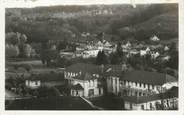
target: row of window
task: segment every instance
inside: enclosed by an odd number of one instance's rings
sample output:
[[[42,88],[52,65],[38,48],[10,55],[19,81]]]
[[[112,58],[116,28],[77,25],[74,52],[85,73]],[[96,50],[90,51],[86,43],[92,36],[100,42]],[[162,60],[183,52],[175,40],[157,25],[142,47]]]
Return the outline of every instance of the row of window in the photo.
[[[148,94],[146,93],[137,91],[133,91],[125,90],[123,92],[118,95],[122,96],[120,95],[125,96],[146,96]]]
[[[156,108],[154,108],[152,103],[149,103],[150,109],[150,110],[154,110]],[[145,109],[145,105],[141,105],[141,109],[144,110]],[[133,109],[133,104],[131,102],[130,107],[130,109]]]
[[[150,84],[141,83],[135,82],[135,86],[138,87],[142,87],[142,85],[145,89],[146,87],[147,84],[147,88],[150,89],[154,89],[154,86]],[[121,85],[126,85],[126,82],[128,85],[132,85],[132,82],[128,81],[123,81],[122,80]]]

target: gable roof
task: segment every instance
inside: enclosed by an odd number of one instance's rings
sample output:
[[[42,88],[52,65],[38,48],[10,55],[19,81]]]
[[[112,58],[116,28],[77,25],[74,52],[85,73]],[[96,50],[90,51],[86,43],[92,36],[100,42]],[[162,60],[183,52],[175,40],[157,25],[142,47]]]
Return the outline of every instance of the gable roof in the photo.
[[[163,85],[164,83],[177,81],[177,79],[172,76],[169,76],[171,75],[156,72],[142,71],[134,70],[132,71],[124,72],[121,77],[121,78],[119,79],[124,80],[135,82],[150,84],[157,85]]]
[[[78,90],[84,90],[84,88],[79,84],[75,84],[77,85],[73,85],[72,84],[71,89]]]
[[[33,74],[26,78],[26,80],[35,81],[39,80],[44,82],[51,81],[60,81],[64,80],[64,78],[63,74],[55,73],[44,73],[46,74],[42,73],[40,74]]]
[[[178,87],[174,87],[172,88],[166,92],[165,93],[157,94],[146,96],[139,96],[141,97],[133,96],[127,96],[123,97],[124,100],[130,102],[138,104],[147,102],[152,101],[154,101],[163,99],[176,98],[174,97],[178,98]]]
[[[66,71],[69,72],[77,72],[75,73],[80,72],[93,74],[96,74],[102,72],[100,70],[100,66],[99,66],[92,64],[80,63],[76,63],[78,64],[74,64],[66,68]]]
[[[86,73],[82,73],[74,77],[73,78],[73,79],[84,80],[92,80],[97,79],[97,77],[90,75],[92,74]]]

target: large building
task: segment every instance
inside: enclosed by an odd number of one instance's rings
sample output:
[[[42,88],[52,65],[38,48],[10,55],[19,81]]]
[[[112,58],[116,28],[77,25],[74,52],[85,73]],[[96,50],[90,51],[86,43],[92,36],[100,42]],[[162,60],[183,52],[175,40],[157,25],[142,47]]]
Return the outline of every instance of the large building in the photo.
[[[165,91],[173,86],[178,86],[178,84],[177,79],[172,76],[165,74],[161,73],[153,72],[138,70],[131,70],[133,71],[116,72],[111,72],[107,73],[108,77],[107,78],[107,82],[108,92],[115,93],[113,94],[124,96],[145,96],[153,94],[157,94]]]
[[[170,110],[168,109],[173,110],[179,109],[178,108],[178,87],[174,87],[172,88],[166,92],[165,93],[149,95],[150,96],[140,96],[142,97],[134,96],[127,96],[123,98],[124,100],[124,105],[125,109],[130,110],[165,110],[163,109]]]
[[[68,67],[64,73],[65,79],[67,79],[68,85],[71,86],[71,91],[70,89],[71,95],[72,96],[78,96],[91,97],[95,97],[103,95],[103,88],[100,84],[99,77],[100,79],[100,67],[92,64],[77,63],[79,64],[75,64]]]

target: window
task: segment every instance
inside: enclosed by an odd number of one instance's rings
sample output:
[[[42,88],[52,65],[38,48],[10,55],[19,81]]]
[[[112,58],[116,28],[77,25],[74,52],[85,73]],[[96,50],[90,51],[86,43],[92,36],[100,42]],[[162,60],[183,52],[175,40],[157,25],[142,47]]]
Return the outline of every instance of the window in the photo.
[[[74,91],[72,89],[72,96],[74,96]]]
[[[141,109],[144,110],[144,105],[141,105]]]
[[[138,96],[138,92],[136,90],[135,95],[136,96]]]
[[[78,96],[78,91],[76,91],[76,95]]]
[[[35,85],[38,85],[38,81],[35,81]]]
[[[148,83],[148,89],[150,89],[150,85]]]
[[[139,92],[139,96],[143,95],[141,94],[143,93]]]
[[[130,103],[130,109],[133,109],[133,105],[134,104]]]
[[[153,108],[153,106],[151,102],[150,104],[150,110],[154,109]]]
[[[152,89],[154,90],[154,85],[152,85]]]
[[[141,83],[139,85],[141,88]]]
[[[144,88],[146,88],[146,84],[144,82]]]
[[[99,88],[99,95],[101,95],[101,88]]]
[[[89,97],[94,96],[94,89],[89,89],[88,95]]]
[[[117,94],[117,87],[115,87],[115,91]]]

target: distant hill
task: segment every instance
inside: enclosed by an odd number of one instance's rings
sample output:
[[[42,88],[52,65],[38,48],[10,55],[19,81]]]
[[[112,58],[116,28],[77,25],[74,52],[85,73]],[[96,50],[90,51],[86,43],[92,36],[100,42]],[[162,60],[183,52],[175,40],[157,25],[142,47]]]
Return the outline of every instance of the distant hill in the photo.
[[[151,4],[145,5],[141,4],[134,8],[130,5],[126,5],[100,5],[74,6],[76,5],[70,6],[56,6],[48,7],[26,8],[20,8],[6,9],[6,32],[14,31],[15,32],[17,31],[21,33],[25,33],[31,40],[29,41],[37,41],[47,39],[68,39],[72,40],[77,38],[67,35],[70,34],[76,34],[79,40],[81,32],[88,32],[97,34],[101,32],[104,32],[110,36],[116,36],[120,40],[126,39],[132,37],[138,40],[145,40],[154,34],[157,34],[160,38],[164,40],[178,37],[178,4]]]
[[[137,24],[129,26],[124,27],[120,29],[120,34],[124,34],[122,36],[124,37],[133,35],[136,39],[141,40],[149,39],[150,37],[151,36],[155,34],[155,35],[160,36],[158,37],[162,39],[160,40],[167,40],[176,37],[178,37],[178,13],[175,11],[171,12],[169,12],[158,15],[155,16],[150,19],[147,20]],[[124,35],[126,36],[123,36]]]

